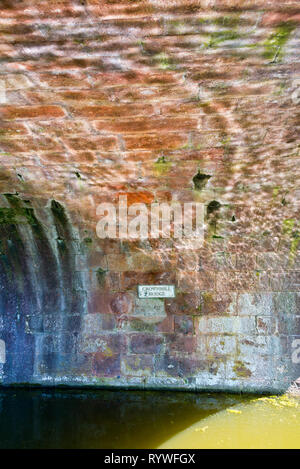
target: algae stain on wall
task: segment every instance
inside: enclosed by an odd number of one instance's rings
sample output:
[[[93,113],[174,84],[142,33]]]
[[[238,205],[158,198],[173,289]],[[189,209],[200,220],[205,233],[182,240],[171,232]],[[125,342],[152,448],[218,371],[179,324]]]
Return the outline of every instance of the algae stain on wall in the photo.
[[[7,194],[2,197],[2,208],[0,208],[0,237],[1,241],[0,258],[0,278],[1,302],[0,306],[2,330],[1,335],[6,344],[6,362],[4,366],[3,383],[25,383],[43,380],[43,375],[54,377],[58,374],[64,374],[66,367],[73,368],[76,364],[76,343],[81,327],[81,318],[85,308],[85,297],[82,279],[76,268],[76,239],[70,222],[61,204],[55,201],[51,201],[51,208],[39,209],[43,222],[38,219],[35,211],[28,202],[23,200],[17,194]]]
[[[279,62],[282,60],[284,53],[284,48],[290,38],[291,35],[297,26],[291,22],[286,22],[280,24],[276,29],[263,44],[265,49],[264,53],[264,57],[270,60],[274,63]]]

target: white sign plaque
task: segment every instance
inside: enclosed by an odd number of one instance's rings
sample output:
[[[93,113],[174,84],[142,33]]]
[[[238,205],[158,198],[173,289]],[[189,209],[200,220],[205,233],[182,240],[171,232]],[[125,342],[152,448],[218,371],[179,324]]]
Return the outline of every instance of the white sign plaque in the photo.
[[[173,285],[139,285],[138,288],[138,294],[139,298],[175,298],[175,286]]]

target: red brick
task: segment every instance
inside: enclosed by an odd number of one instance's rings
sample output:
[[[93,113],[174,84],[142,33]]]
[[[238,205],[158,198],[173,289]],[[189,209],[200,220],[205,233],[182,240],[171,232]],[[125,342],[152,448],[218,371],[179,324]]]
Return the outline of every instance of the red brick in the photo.
[[[157,354],[161,351],[163,343],[162,337],[151,334],[140,334],[136,333],[130,337],[130,343],[129,348],[132,353],[151,354]]]
[[[203,272],[182,272],[177,274],[178,285],[180,289],[184,291],[188,291],[192,289],[205,290],[213,290],[215,287],[215,275],[214,271],[205,271]]]
[[[180,376],[192,377],[206,370],[208,364],[209,363],[204,360],[199,359],[201,358],[193,358],[189,357],[189,358],[180,357],[179,360],[178,367]]]
[[[60,0],[55,5],[46,0],[3,0],[1,7],[0,141],[2,193],[17,193],[36,208],[36,214],[46,230],[51,220],[47,215],[53,198],[63,203],[72,228],[72,248],[76,249],[74,278],[84,277],[83,286],[70,283],[70,290],[80,288],[83,298],[87,294],[88,308],[82,336],[77,335],[82,317],[72,313],[66,324],[73,333],[66,335],[66,356],[59,374],[74,376],[122,378],[122,385],[127,382],[147,386],[147,377],[175,378],[180,382],[195,383],[190,378],[205,372],[204,385],[217,384],[221,367],[218,331],[256,333],[263,339],[277,331],[286,337],[289,327],[282,319],[262,315],[235,321],[237,295],[241,292],[276,291],[299,291],[299,258],[297,254],[299,179],[297,81],[300,71],[297,55],[297,30],[293,31],[282,50],[274,50],[274,59],[265,57],[266,47],[283,21],[299,22],[299,5],[294,0],[216,0],[204,6],[197,0],[132,1],[124,0]],[[180,243],[173,239],[137,241],[98,239],[96,235],[96,206],[103,201],[115,203],[119,196],[127,194],[128,204],[179,201],[208,203],[216,199],[223,205],[218,213],[206,220],[206,240],[201,249],[190,241]],[[176,298],[159,301],[164,310],[156,321],[144,321],[136,297],[137,284],[176,284]],[[203,37],[214,40],[214,31],[231,30],[236,19],[235,31],[243,35],[244,47],[241,55],[239,40],[212,43],[203,48]],[[193,178],[199,170],[212,176],[205,189],[194,191]],[[50,353],[59,346],[46,337],[46,350]],[[51,356],[46,366],[53,372],[57,356]],[[294,226],[286,232],[285,220],[295,220]],[[46,317],[46,329],[55,327],[53,321]],[[203,331],[217,336],[208,340]],[[232,331],[232,325],[238,327],[240,322],[241,331]],[[295,330],[299,329],[299,318],[295,318]],[[228,342],[235,345],[240,335]],[[164,158],[169,164],[155,164]],[[74,308],[78,294],[73,291]],[[229,374],[224,382],[235,378]],[[2,197],[5,208],[9,201]],[[63,266],[68,257],[62,256]]]
[[[64,141],[69,148],[74,151],[108,151],[118,149],[118,141],[116,137],[110,136],[89,136],[87,137],[82,137],[66,138]]]
[[[151,355],[145,355],[139,354],[137,355],[127,355],[122,359],[123,363],[122,371],[123,371],[125,375],[139,376],[140,375],[144,376],[152,374],[154,369],[154,357]]]
[[[121,280],[121,284],[123,289],[135,289],[138,284],[150,285],[153,284],[175,284],[175,272],[146,272],[148,273],[132,271],[128,271],[122,274]]]
[[[194,331],[193,318],[192,316],[188,316],[184,315],[185,316],[174,316],[175,326],[174,325],[176,334],[178,332],[182,334],[193,334]]]
[[[183,356],[183,354],[178,355],[174,353],[169,353],[169,352],[159,357],[156,361],[155,368],[155,372],[158,376],[163,375],[163,376],[167,375],[178,378],[190,377],[206,369],[208,365],[206,361],[190,356]]]
[[[39,75],[39,80],[45,87],[45,85],[52,89],[53,88],[87,88],[90,86],[86,76],[82,74],[75,73],[61,73],[57,74],[43,73]]]
[[[127,150],[132,150],[141,149],[148,150],[175,149],[179,149],[185,146],[188,142],[188,137],[186,134],[174,133],[163,133],[159,132],[159,134],[150,134],[132,135],[124,136],[124,140],[125,144]]]
[[[166,307],[166,311],[168,314],[181,315],[195,315],[200,314],[201,301],[200,298],[200,292],[195,292],[195,289],[189,289],[191,290],[187,293],[178,292],[175,299],[167,299],[165,302]]]
[[[168,71],[160,72],[151,70],[144,72],[137,69],[132,71],[116,72],[117,71],[111,72],[107,71],[102,73],[93,73],[92,77],[94,81],[94,87],[112,86],[112,82],[115,86],[119,85],[138,84],[159,84],[176,83],[177,79],[172,72],[166,72]]]
[[[174,334],[169,334],[166,336],[166,340],[167,346],[169,350],[174,352],[189,353],[196,351],[197,344],[197,340],[196,336],[184,335],[176,333]]]
[[[38,135],[55,135],[59,137],[62,137],[76,135],[74,136],[89,134],[90,130],[87,122],[82,120],[59,120],[43,121],[29,121],[28,125],[32,132]],[[78,151],[78,148],[74,149]]]
[[[39,156],[43,163],[44,162],[46,164],[55,164],[53,165],[62,164],[66,164],[69,160],[68,155],[64,154],[66,153],[56,152],[44,152],[39,155]]]
[[[93,374],[99,377],[115,377],[121,375],[121,367],[120,354],[114,354],[110,357],[106,357],[100,352],[95,355],[93,359],[92,368]]]
[[[114,118],[122,117],[122,118],[126,117],[137,116],[146,114],[150,116],[153,114],[153,110],[152,106],[147,105],[143,104],[126,104],[122,105],[98,105],[79,107],[71,107],[72,114],[76,117],[83,118],[94,119],[109,117],[116,117]],[[96,124],[96,127],[100,130],[102,130],[101,125]]]
[[[173,132],[180,131],[178,132],[189,131],[197,128],[197,119],[168,118],[156,117],[149,118],[142,117],[144,118],[120,119],[112,121],[107,120],[95,121],[95,128],[101,131],[109,131],[121,133],[148,132],[158,131]]]
[[[96,163],[97,161],[97,156],[95,152],[91,151],[84,151],[76,152],[73,150],[71,155],[70,156],[70,162],[79,163],[83,162],[92,163]]]
[[[24,124],[12,122],[0,122],[0,137],[6,137],[17,136],[21,135],[28,134],[28,131]]]
[[[140,252],[141,253],[134,253],[130,255],[126,255],[110,254],[107,255],[108,262],[108,266],[109,270],[116,272],[123,272],[132,271],[134,268],[136,272],[153,272],[162,270],[162,262],[158,258],[154,258],[153,254]]]
[[[88,305],[89,314],[90,313],[104,313],[113,314],[110,304],[113,298],[113,297],[112,293],[107,292],[103,291],[99,289],[99,290],[91,292],[89,296]]]
[[[259,274],[256,275],[256,272],[232,272],[230,276],[223,272],[217,273],[216,280],[216,291],[221,292],[249,292],[253,291],[258,288]]]
[[[202,292],[201,297],[201,313],[205,315],[218,315],[222,316],[228,312],[232,304],[232,313],[235,309],[235,294],[230,292],[224,293],[218,293],[208,291],[210,292]]]
[[[166,333],[173,333],[174,331],[174,316],[170,315],[168,315],[164,320],[156,325],[155,329],[157,332]]]
[[[102,315],[101,313],[102,329],[105,330],[114,330],[116,327],[116,320],[113,314],[107,314],[103,313]]]
[[[270,26],[274,28],[285,22],[300,23],[300,14],[287,13],[281,12],[282,13],[276,12],[269,12],[264,14],[261,23],[262,26]]]
[[[59,152],[63,150],[63,146],[61,144],[57,139],[48,137],[40,138],[34,138],[30,136],[26,137],[14,138],[6,139],[4,138],[0,140],[0,146],[1,150],[6,152],[13,153],[28,153],[32,151],[44,151]]]
[[[149,192],[141,191],[137,192],[121,192],[116,195],[117,199],[122,196],[126,196],[127,198],[127,206],[129,206],[136,203],[150,204],[152,203],[154,199],[154,195]]]
[[[0,106],[0,115],[3,119],[7,120],[20,119],[47,119],[63,117],[67,114],[65,112],[61,107],[57,106],[4,106]]]
[[[126,315],[131,313],[133,309],[133,298],[131,294],[125,293],[117,293],[115,294],[114,294],[110,303],[110,307],[113,313],[115,314],[122,315]]]

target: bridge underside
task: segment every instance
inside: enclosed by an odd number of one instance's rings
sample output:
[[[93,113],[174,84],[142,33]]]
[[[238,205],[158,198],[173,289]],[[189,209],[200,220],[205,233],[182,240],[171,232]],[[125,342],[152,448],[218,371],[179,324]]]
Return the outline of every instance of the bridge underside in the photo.
[[[144,0],[140,1],[104,0],[61,0],[53,6],[47,1],[5,0],[1,8],[0,35],[0,382],[4,384],[82,385],[166,389],[254,391],[284,391],[300,374],[300,324],[299,301],[300,269],[299,242],[299,90],[300,10],[298,2],[217,0]],[[202,246],[189,239],[179,242],[177,238],[101,239],[97,236],[97,208],[102,202],[117,204],[120,196],[127,197],[128,206],[139,204],[197,202],[204,205],[204,241]],[[138,298],[138,285],[175,285],[176,298]]]

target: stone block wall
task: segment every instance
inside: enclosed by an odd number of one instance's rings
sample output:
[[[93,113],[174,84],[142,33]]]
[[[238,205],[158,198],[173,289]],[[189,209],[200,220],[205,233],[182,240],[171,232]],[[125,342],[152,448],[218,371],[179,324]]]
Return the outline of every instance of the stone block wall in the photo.
[[[300,9],[298,1],[256,0],[45,0],[2,0],[0,7],[0,315],[0,381],[4,384],[87,385],[100,386],[204,390],[283,391],[299,375],[300,322],[299,303],[300,267],[299,195]],[[117,202],[119,195],[127,196],[128,203],[199,202],[205,205],[205,237],[201,247],[188,240],[184,246],[172,238],[138,240],[98,239],[96,207],[102,202]],[[175,299],[139,299],[136,288],[142,284],[177,286]]]

